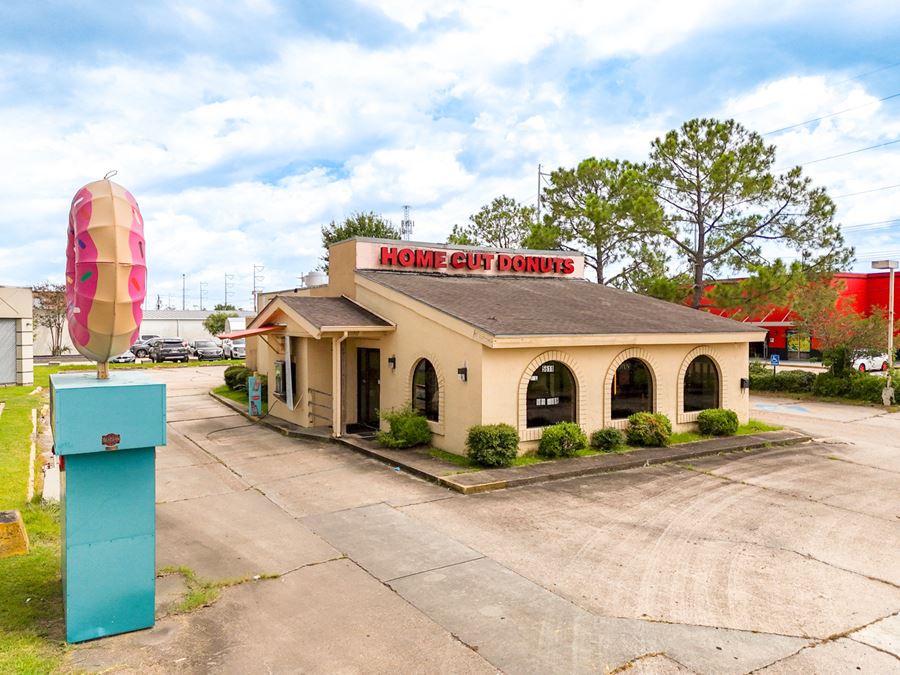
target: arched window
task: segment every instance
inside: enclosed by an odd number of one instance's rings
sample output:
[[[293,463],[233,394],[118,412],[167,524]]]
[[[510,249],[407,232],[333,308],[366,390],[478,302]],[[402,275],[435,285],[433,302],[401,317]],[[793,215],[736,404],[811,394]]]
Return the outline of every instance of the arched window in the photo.
[[[618,366],[613,379],[611,394],[611,419],[624,419],[637,412],[646,411],[652,412],[652,393],[653,383],[649,368],[644,362],[636,358],[630,358]]]
[[[715,363],[708,356],[697,356],[689,365],[685,373],[683,394],[684,412],[694,412],[719,407],[719,389],[719,374]]]
[[[415,367],[412,385],[412,403],[413,409],[432,421],[438,421],[439,413],[439,393],[438,381],[435,369],[428,359],[420,359]]]
[[[569,368],[559,361],[548,361],[539,366],[531,375],[526,394],[526,424],[527,428],[541,427],[564,421],[575,422],[575,380]]]

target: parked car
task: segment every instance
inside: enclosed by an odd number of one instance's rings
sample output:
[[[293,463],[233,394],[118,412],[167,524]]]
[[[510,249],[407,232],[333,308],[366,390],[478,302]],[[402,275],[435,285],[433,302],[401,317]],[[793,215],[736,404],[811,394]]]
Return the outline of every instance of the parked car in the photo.
[[[877,355],[861,356],[854,360],[852,367],[860,372],[875,371],[887,371],[889,366],[888,354],[879,354]]]
[[[154,340],[158,339],[158,336],[149,337],[145,340],[142,335],[142,339],[131,346],[130,350],[133,355],[138,358],[145,358],[149,356],[151,347],[152,347]]]
[[[194,340],[189,343],[188,347],[191,354],[197,357],[199,361],[206,360],[214,360],[223,358],[223,349],[216,345],[215,341],[209,340]]]
[[[234,339],[227,339],[223,340],[223,351],[225,359],[241,359],[245,358],[245,338]]]
[[[170,360],[188,362],[190,354],[185,342],[180,337],[163,337],[159,338],[154,338],[149,354],[152,361],[159,362]]]
[[[135,354],[130,351],[127,351],[111,359],[110,358],[110,362],[117,363],[135,363]]]

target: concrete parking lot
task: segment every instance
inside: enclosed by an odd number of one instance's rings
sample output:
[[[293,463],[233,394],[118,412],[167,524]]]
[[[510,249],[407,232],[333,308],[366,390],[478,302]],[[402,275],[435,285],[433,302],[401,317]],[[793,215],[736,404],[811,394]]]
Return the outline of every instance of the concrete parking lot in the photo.
[[[159,621],[154,629],[83,644],[70,652],[69,667],[116,672],[204,672],[603,673],[631,664],[630,673],[900,673],[900,416],[874,409],[755,398],[753,417],[796,427],[820,439],[809,445],[729,455],[464,497],[414,478],[334,444],[291,440],[229,411],[206,394],[221,381],[222,367],[155,370],[168,387],[169,443],[157,452],[158,567],[185,565],[207,580],[250,579],[225,590],[217,603],[186,614],[167,614],[184,585],[177,576],[162,577],[158,586]]]

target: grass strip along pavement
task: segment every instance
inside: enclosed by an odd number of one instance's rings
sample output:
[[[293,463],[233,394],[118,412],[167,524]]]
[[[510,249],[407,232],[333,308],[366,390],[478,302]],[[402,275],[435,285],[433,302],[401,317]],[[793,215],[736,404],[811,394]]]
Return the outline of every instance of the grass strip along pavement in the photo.
[[[18,509],[22,513],[31,546],[29,554],[0,559],[0,673],[30,673],[51,672],[60,662],[65,651],[60,564],[59,508],[56,504],[42,505],[39,490],[31,503],[26,503],[31,435],[31,411],[42,407],[46,401],[49,374],[45,369],[35,368],[36,384],[45,387],[43,392],[33,394],[34,386],[0,388],[0,400],[5,404],[0,421],[0,510]],[[40,476],[40,467],[35,467],[36,475]]]
[[[39,488],[32,502],[26,503],[31,435],[31,410],[39,411],[48,401],[50,375],[54,373],[96,369],[94,364],[35,366],[35,385],[0,388],[0,402],[5,403],[0,419],[0,510],[18,509],[22,514],[31,546],[29,554],[0,559],[0,673],[49,673],[59,666],[65,652],[64,625],[60,571],[60,529],[58,504],[42,504]],[[156,364],[111,364],[112,369],[174,367],[195,367],[198,362]],[[212,365],[234,365],[235,361],[203,362]],[[40,477],[40,466],[35,466],[35,475]]]

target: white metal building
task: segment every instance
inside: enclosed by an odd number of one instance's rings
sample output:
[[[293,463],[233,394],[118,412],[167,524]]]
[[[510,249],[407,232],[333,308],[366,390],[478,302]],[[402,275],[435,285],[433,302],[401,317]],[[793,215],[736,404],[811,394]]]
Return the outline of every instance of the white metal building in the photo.
[[[25,385],[33,383],[33,352],[32,348],[33,332],[33,298],[31,289],[26,287],[18,287],[0,286],[0,385],[18,384]]]

